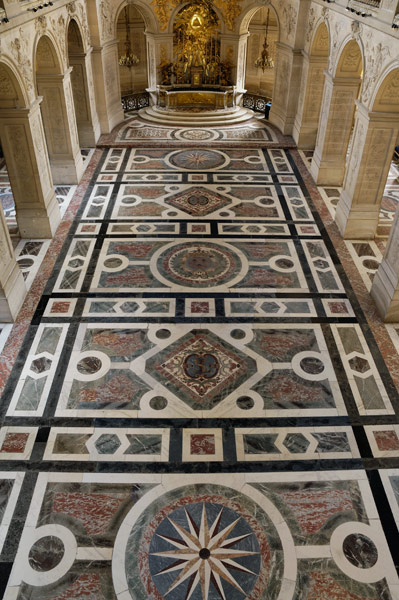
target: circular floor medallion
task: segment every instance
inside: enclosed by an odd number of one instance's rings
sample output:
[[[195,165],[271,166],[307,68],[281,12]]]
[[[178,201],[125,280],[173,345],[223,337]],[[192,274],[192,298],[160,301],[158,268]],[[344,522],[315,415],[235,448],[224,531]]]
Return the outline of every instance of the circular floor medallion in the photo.
[[[190,129],[184,130],[179,132],[179,137],[183,139],[190,140],[196,140],[201,141],[208,140],[214,138],[214,135],[212,131],[201,129]]]
[[[182,150],[184,151],[179,151],[172,155],[169,162],[175,167],[188,170],[206,170],[218,168],[225,164],[226,160],[225,156],[219,152],[211,150]]]
[[[237,489],[213,483],[193,483],[189,485],[174,488],[159,494],[160,487],[151,494],[153,499],[149,504],[139,501],[140,508],[133,507],[121,527],[122,535],[118,534],[119,551],[124,553],[126,582],[120,581],[118,585],[129,593],[134,600],[216,600],[223,598],[230,600],[278,600],[285,566],[285,552],[275,522],[274,507],[267,502],[267,508],[256,502],[253,498]],[[114,577],[118,573],[114,562]]]
[[[166,597],[175,590],[175,597],[185,598],[191,591],[195,594],[195,586],[203,587],[203,598],[213,598],[216,592],[222,599],[231,586],[236,593],[232,592],[231,598],[247,598],[253,589],[258,579],[261,565],[261,549],[256,535],[246,519],[230,508],[218,503],[205,502],[191,502],[174,510],[163,519],[155,531],[151,541],[149,555],[149,569],[154,583],[161,596]],[[183,568],[176,571],[177,563],[181,564]]]
[[[237,275],[241,268],[241,262],[238,256],[227,248],[210,242],[199,242],[197,243],[184,243],[175,245],[161,254],[158,260],[157,266],[162,276],[172,283],[192,287],[207,287],[224,285]]]

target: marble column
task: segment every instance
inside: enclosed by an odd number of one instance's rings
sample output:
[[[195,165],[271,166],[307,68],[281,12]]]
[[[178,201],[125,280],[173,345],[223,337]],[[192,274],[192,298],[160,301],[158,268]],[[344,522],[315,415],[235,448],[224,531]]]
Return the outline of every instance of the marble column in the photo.
[[[147,90],[150,94],[150,97],[153,98],[153,94],[156,94],[157,78],[157,65],[160,61],[160,56],[157,60],[157,44],[159,49],[159,40],[160,36],[156,36],[151,33],[145,33],[146,42],[147,64],[147,74],[148,86]],[[171,47],[168,48],[169,52],[172,51],[172,54],[167,53],[171,56],[173,55],[173,38],[171,35],[168,41],[172,41]],[[158,56],[160,53],[158,51]]]
[[[360,77],[350,78],[334,78],[326,71],[322,106],[315,150],[312,161],[311,168],[312,176],[318,185],[327,185],[342,186],[346,167],[346,156],[353,123],[355,108],[355,102],[357,98],[361,81]]]
[[[52,238],[60,221],[60,213],[54,189],[47,151],[40,108],[41,99],[37,99],[29,108],[0,108],[0,136],[5,157],[15,203],[17,220],[21,237],[26,238]]]
[[[381,263],[374,277],[371,291],[371,295],[375,302],[380,315],[385,322],[399,322],[399,212],[397,208],[389,237],[385,254]]]
[[[236,85],[236,91],[240,98],[241,99],[246,90],[245,87],[246,63],[247,61],[247,51],[249,32],[241,35],[237,36],[237,54]]]
[[[97,114],[94,95],[94,86],[92,72],[91,56],[92,48],[87,52],[69,54],[69,63],[72,68],[71,79],[79,143],[81,147],[94,147],[100,135],[100,126]]]
[[[95,85],[97,111],[102,133],[110,133],[115,126],[124,120],[124,115],[121,102],[121,94],[118,55],[118,40],[112,40],[100,46],[94,46],[92,54],[92,64],[95,75],[94,81]]]
[[[298,110],[295,119],[292,136],[300,149],[312,150],[315,148],[320,115],[321,109],[324,85],[324,72],[328,64],[328,58],[321,56],[310,56],[304,52],[302,72],[301,90],[298,103]]]
[[[10,322],[14,321],[25,298],[27,291],[22,273],[16,261],[12,244],[8,231],[3,211],[0,206],[0,322]]]
[[[395,113],[387,113],[371,112],[362,104],[358,103],[358,107],[353,137],[343,188],[336,212],[336,222],[344,238],[369,239],[374,238],[378,223],[380,206],[391,163],[396,141],[399,133],[399,115]]]
[[[43,99],[41,106],[43,122],[45,132],[50,163],[54,184],[74,184],[78,183],[83,172],[83,162],[80,150],[72,92],[71,77],[71,67],[64,74],[37,74],[37,83],[38,93]]]
[[[301,73],[303,57],[301,50],[295,50],[286,44],[277,41],[276,48],[275,79],[273,93],[272,106],[269,115],[269,121],[279,129],[285,135],[292,135],[298,102],[298,92],[300,88]]]

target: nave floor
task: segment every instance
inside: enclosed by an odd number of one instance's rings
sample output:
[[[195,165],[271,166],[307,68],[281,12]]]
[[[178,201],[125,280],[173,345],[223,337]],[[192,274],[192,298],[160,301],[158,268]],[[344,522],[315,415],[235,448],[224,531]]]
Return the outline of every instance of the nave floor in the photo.
[[[234,600],[399,600],[398,557],[399,489],[398,358],[382,324],[377,320],[366,289],[295,149],[264,145],[221,147],[117,147],[97,149],[37,278],[3,354],[0,448],[0,594],[8,600],[131,600],[212,600],[227,598]],[[5,375],[21,345],[18,357],[7,381]]]

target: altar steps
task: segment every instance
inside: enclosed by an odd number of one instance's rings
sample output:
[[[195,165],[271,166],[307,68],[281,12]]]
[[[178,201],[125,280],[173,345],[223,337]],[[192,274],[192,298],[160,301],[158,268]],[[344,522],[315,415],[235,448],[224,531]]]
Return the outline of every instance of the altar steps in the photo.
[[[252,110],[241,107],[237,107],[215,110],[204,110],[196,112],[194,108],[192,112],[188,110],[168,109],[156,106],[150,106],[139,110],[140,117],[145,120],[162,125],[174,125],[206,127],[209,126],[222,126],[233,124],[242,123],[253,118],[255,114]]]

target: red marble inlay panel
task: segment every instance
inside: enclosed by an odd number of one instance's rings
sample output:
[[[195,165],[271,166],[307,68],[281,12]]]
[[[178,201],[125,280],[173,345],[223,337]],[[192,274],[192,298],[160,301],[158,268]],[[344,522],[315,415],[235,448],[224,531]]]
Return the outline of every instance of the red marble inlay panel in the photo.
[[[197,301],[199,302],[192,302],[191,305],[191,313],[201,313],[205,314],[209,313],[209,302],[203,302]]]
[[[215,455],[215,434],[192,434],[190,437],[190,453],[193,455]]]
[[[353,510],[353,506],[350,491],[346,490],[336,490],[332,489],[320,490],[310,489],[290,492],[282,494],[293,513],[303,533],[312,534],[320,530],[329,518],[338,513]]]
[[[331,576],[325,573],[311,572],[310,575],[310,588],[306,600],[377,600],[378,596],[374,595],[360,596],[351,592],[347,589],[343,587]],[[370,591],[370,586],[368,586],[368,591]]]
[[[66,301],[62,302],[58,302],[54,302],[51,307],[51,313],[67,313],[69,310],[70,306],[70,302]]]
[[[346,302],[335,301],[327,303],[332,314],[346,314],[348,313],[348,309],[345,303]]]
[[[374,435],[378,449],[381,451],[386,451],[399,450],[399,439],[396,432],[387,430],[388,431],[375,431]]]
[[[112,379],[108,380],[94,388],[92,387],[81,388],[79,391],[79,401],[82,403],[92,403],[107,404],[112,403],[116,406],[123,405],[133,400],[140,390],[139,386],[136,384],[129,378],[122,374],[112,376]]]
[[[194,233],[196,232],[199,233],[205,232],[206,234],[206,226],[202,225],[192,225],[191,231]]]
[[[28,433],[7,433],[0,449],[0,453],[20,453],[24,452],[27,441],[28,441],[29,435]]]
[[[91,494],[87,494],[80,492],[59,492],[54,495],[53,508],[54,512],[68,515],[82,523],[87,533],[91,535],[101,534],[108,530],[115,514],[128,497],[128,494],[118,495],[95,493]]]
[[[53,597],[52,600],[75,600],[79,598],[87,600],[102,600],[104,597],[101,591],[99,574],[94,573],[84,573],[70,586],[63,592]]]
[[[88,233],[95,232],[96,230],[96,225],[92,225],[86,224],[81,227],[81,232],[84,233]]]

